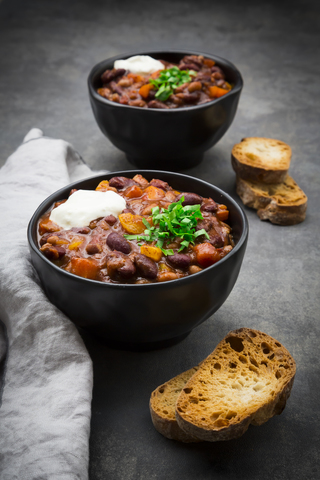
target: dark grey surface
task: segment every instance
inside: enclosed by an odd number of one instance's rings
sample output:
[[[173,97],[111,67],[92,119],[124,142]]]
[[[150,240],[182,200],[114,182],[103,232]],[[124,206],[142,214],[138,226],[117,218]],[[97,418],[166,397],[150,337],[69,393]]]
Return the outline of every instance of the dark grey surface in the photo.
[[[223,139],[207,153],[201,166],[185,172],[216,184],[236,198],[234,187],[235,177],[230,164],[230,150],[243,136],[261,136],[277,138],[290,144],[293,152],[290,173],[309,197],[307,218],[301,225],[280,228],[260,221],[253,210],[246,209],[250,226],[248,248],[237,284],[223,307],[211,318],[195,330],[180,344],[164,350],[144,353],[124,352],[109,349],[88,337],[86,342],[94,363],[95,380],[92,413],[90,480],[108,479],[112,480],[197,479],[201,480],[266,479],[316,479],[320,478],[319,399],[320,380],[319,371],[320,296],[319,279],[319,192],[320,188],[319,147],[319,88],[320,4],[315,1],[268,2],[204,1],[123,2],[42,0],[3,0],[0,4],[0,159],[1,165],[31,127],[36,126],[44,130],[46,135],[70,141],[93,168],[130,169],[127,159],[105,139],[94,122],[87,95],[86,78],[93,64],[110,56],[135,49],[154,48],[190,48],[214,53],[227,58],[241,70],[245,85],[234,123]],[[241,439],[225,443],[185,445],[165,439],[154,430],[148,412],[150,392],[161,383],[202,360],[228,331],[242,326],[257,328],[275,337],[287,347],[297,361],[297,373],[291,397],[284,412],[261,427],[251,427]]]

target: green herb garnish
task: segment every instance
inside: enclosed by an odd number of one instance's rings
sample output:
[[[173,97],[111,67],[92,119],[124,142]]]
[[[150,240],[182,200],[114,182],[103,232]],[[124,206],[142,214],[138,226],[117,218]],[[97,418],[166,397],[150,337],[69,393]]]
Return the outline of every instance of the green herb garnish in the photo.
[[[150,83],[156,88],[157,92],[155,95],[156,98],[161,101],[166,101],[173,93],[176,88],[182,84],[187,83],[191,81],[191,77],[197,74],[194,70],[181,70],[177,67],[173,67],[168,69],[162,70],[158,78],[156,79],[150,79]]]
[[[182,206],[184,196],[177,202],[171,203],[167,209],[161,209],[155,206],[152,210],[152,217],[153,227],[144,217],[142,221],[146,227],[143,235],[123,235],[127,240],[144,240],[147,242],[157,241],[156,246],[160,248],[165,255],[174,255],[173,249],[164,249],[163,246],[165,239],[170,241],[176,238],[181,239],[179,252],[188,247],[191,242],[193,244],[196,238],[201,235],[205,235],[208,240],[209,234],[203,229],[196,231],[197,221],[203,219],[200,209],[200,205],[192,205]]]

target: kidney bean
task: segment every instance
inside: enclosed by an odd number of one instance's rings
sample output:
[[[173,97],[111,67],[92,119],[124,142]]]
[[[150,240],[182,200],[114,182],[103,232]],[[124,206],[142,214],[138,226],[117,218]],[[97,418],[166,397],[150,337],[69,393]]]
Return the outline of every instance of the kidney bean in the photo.
[[[158,268],[156,263],[152,260],[146,256],[142,254],[139,254],[135,255],[134,260],[136,266],[139,272],[142,276],[146,278],[153,279],[157,277],[158,273]]]
[[[170,98],[171,101],[175,104],[179,106],[183,104],[183,100],[175,95],[176,94],[172,94]]]
[[[104,218],[102,217],[100,217],[90,222],[89,226],[91,230],[97,227],[97,225],[99,222],[100,221]]]
[[[184,102],[189,103],[193,103],[197,101],[199,99],[200,93],[199,91],[195,91],[197,92],[189,93],[177,93],[176,96],[184,101]]]
[[[108,223],[108,224],[112,226],[113,225],[116,223],[117,219],[114,215],[111,214],[107,216],[104,219],[104,221]]]
[[[136,272],[136,268],[131,259],[126,257],[120,252],[112,252],[107,255],[106,259],[106,263],[108,274],[111,278],[122,277],[120,278],[128,279],[132,278]]]
[[[127,71],[124,69],[114,69],[110,70],[107,70],[103,73],[101,77],[101,81],[104,83],[108,83],[118,77],[124,75],[124,73]]]
[[[141,99],[137,99],[135,100],[130,100],[129,103],[130,106],[144,107],[146,104],[147,103],[143,100]]]
[[[165,271],[160,273],[157,280],[160,282],[168,281],[178,279],[179,277],[180,276],[176,273],[172,272],[167,272]]]
[[[54,234],[51,232],[49,233],[48,233],[42,236],[39,242],[41,247],[47,243],[48,238],[49,238]]]
[[[129,99],[127,95],[123,94],[120,98],[120,102],[118,103],[126,105],[129,103]]]
[[[200,266],[195,265],[191,265],[189,268],[189,273],[192,274],[197,273],[203,270],[201,269],[203,268],[198,267]]]
[[[176,253],[173,255],[169,255],[167,258],[168,263],[172,265],[173,267],[181,269],[186,269],[190,266],[191,262],[191,260],[190,256],[186,254]]]
[[[225,78],[223,73],[218,72],[214,72],[213,74],[212,72],[211,79],[216,80],[223,79]]]
[[[181,70],[189,70],[200,71],[200,67],[199,67],[193,63],[182,63],[178,65],[178,68]]]
[[[126,254],[130,253],[131,249],[130,243],[126,240],[123,236],[116,232],[111,232],[108,236],[106,240],[107,245],[113,250],[116,250],[122,252]]]
[[[64,256],[66,252],[63,246],[54,246],[48,243],[40,247],[40,251],[48,258],[52,260],[56,260]]]
[[[222,237],[218,234],[212,234],[214,235],[210,235],[210,244],[217,248],[225,246],[224,245],[224,241]]]
[[[155,99],[156,92],[154,90],[150,90],[148,95],[148,99],[151,100]]]
[[[109,186],[114,187],[118,189],[121,189],[131,185],[133,185],[136,183],[131,179],[126,177],[120,176],[116,177],[112,177],[109,181]]]
[[[100,244],[101,240],[100,235],[97,235],[92,238],[92,240],[87,244],[86,249],[87,253],[91,255],[95,254],[103,252],[102,251],[102,245]]]
[[[194,64],[197,66],[201,68],[203,64],[202,63],[199,59],[199,57],[192,55],[188,56],[186,56],[181,60],[185,63],[189,63]]]
[[[218,206],[215,201],[210,198],[206,199],[205,199],[201,207],[201,210],[207,212],[215,212],[218,210]]]
[[[148,186],[148,182],[149,183],[147,179],[145,179],[142,175],[138,174],[133,177],[133,179],[134,181],[141,186]]]
[[[183,206],[190,205],[195,205],[200,204],[201,206],[202,201],[202,197],[194,193],[186,192],[184,192],[178,196],[178,199],[182,198],[182,196],[184,197],[184,201],[182,203]]]
[[[91,231],[89,227],[72,227],[71,230],[76,233],[83,234],[87,234],[91,232],[89,231]]]
[[[121,96],[123,93],[123,89],[119,86],[113,81],[111,82],[110,83],[110,87],[114,93],[117,93]]]
[[[199,221],[196,227],[196,231],[203,229],[207,232],[212,228],[213,222],[211,218],[206,218],[200,221]]]
[[[175,89],[175,93],[181,93],[188,87],[188,83],[185,83],[179,86]]]
[[[193,81],[195,82],[191,82],[188,87],[188,91],[191,93],[196,92],[194,91],[198,91],[202,89],[202,85],[200,81]]]
[[[227,85],[225,85],[225,80],[221,79],[216,81],[216,85],[223,88]]]
[[[213,73],[218,72],[222,74],[223,74],[223,72],[221,68],[215,65],[216,66],[212,66],[211,68],[211,72]]]
[[[204,73],[200,73],[194,78],[194,82],[199,82],[197,81],[204,82],[210,82],[211,80],[211,75],[209,75]]]
[[[132,85],[133,83],[133,79],[129,78],[123,78],[118,81],[118,85],[121,87],[127,88],[128,87]]]
[[[150,183],[150,185],[154,186],[163,190],[166,191],[169,187],[168,183],[163,181],[159,179],[152,179]]]
[[[163,103],[163,102],[155,100],[152,100],[148,102],[148,108],[153,108],[166,109],[169,107]]]

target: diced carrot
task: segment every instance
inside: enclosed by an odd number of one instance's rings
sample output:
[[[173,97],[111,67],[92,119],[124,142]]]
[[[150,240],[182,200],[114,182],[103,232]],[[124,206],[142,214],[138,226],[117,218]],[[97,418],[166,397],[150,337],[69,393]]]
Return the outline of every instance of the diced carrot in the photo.
[[[209,94],[211,97],[218,98],[224,95],[230,91],[226,89],[225,89],[215,86],[210,86],[209,89]]]
[[[132,78],[136,84],[137,83],[143,82],[145,81],[145,77],[142,76],[142,75],[131,73],[130,72],[127,76],[128,78]]]
[[[104,180],[100,182],[96,188],[97,191],[106,191],[109,186],[109,182],[108,180]]]
[[[154,87],[153,85],[149,83],[142,86],[139,90],[139,94],[145,99],[149,96],[150,90],[154,89]]]
[[[162,252],[160,248],[148,245],[142,245],[140,248],[141,253],[146,256],[157,262],[161,259],[162,255]]]
[[[95,279],[97,276],[99,269],[97,263],[93,261],[95,260],[83,258],[72,258],[70,264],[71,264],[70,268],[70,272],[76,275],[86,278],[91,279]]]
[[[129,198],[136,198],[142,196],[143,193],[141,188],[139,186],[135,185],[134,185],[130,187],[129,187],[125,190],[124,195]]]
[[[130,234],[139,234],[143,232],[146,228],[142,221],[142,216],[138,215],[134,215],[130,213],[119,214],[119,220],[124,230]]]
[[[206,57],[203,61],[203,64],[209,67],[210,68],[215,65],[215,61],[214,61],[210,59],[206,59]]]
[[[53,222],[48,217],[43,219],[39,222],[39,234],[42,235],[46,233],[55,232],[60,231],[61,229],[58,225]]]
[[[162,70],[157,70],[157,71],[152,73],[150,76],[152,79],[155,79],[159,77],[160,73]]]
[[[151,185],[145,189],[145,193],[148,199],[151,200],[158,200],[164,197],[165,195],[165,194],[164,190],[160,189]]]
[[[227,220],[229,216],[229,211],[228,211],[226,206],[221,204],[220,204],[216,213],[217,218],[221,221],[223,221],[223,222]]]
[[[196,259],[200,266],[205,268],[215,263],[220,260],[220,256],[219,253],[215,247],[209,243],[203,243],[195,246],[194,250],[196,254]]]

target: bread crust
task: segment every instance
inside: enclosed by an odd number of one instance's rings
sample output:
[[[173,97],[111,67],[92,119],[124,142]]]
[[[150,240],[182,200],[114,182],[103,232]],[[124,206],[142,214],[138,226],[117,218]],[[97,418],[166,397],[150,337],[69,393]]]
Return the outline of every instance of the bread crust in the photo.
[[[237,176],[236,183],[236,191],[244,204],[249,207],[256,209],[258,215],[261,220],[268,220],[272,223],[280,225],[292,225],[300,223],[305,220],[307,207],[307,197],[294,180],[288,174],[282,184],[264,185],[260,183],[251,182]]]
[[[199,367],[194,367],[171,379],[158,387],[152,392],[150,399],[149,406],[152,422],[157,431],[167,438],[187,443],[199,442],[199,439],[187,433],[179,427],[175,417],[175,405],[179,394],[187,382],[197,370]]]
[[[282,412],[290,395],[296,370],[295,362],[291,355],[281,344],[271,337],[259,331],[246,328],[242,328],[231,332],[220,342],[212,354],[208,356],[199,369],[186,384],[178,398],[176,406],[176,417],[178,425],[187,433],[205,441],[223,441],[237,438],[243,435],[250,425],[261,425],[272,417]]]
[[[232,166],[237,175],[246,180],[268,184],[280,183],[284,181],[289,169],[292,154],[290,146],[279,140],[260,137],[248,137],[242,139],[240,143],[234,145],[231,155]]]

